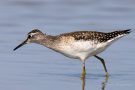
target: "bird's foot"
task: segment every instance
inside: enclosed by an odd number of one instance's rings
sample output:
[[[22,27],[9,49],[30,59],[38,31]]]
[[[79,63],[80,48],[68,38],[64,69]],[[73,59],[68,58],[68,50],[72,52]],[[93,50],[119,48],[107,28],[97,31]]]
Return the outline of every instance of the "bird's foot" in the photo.
[[[81,79],[84,79],[86,76],[86,70],[84,68],[81,76]]]
[[[108,77],[110,76],[108,72],[107,71],[105,76]]]

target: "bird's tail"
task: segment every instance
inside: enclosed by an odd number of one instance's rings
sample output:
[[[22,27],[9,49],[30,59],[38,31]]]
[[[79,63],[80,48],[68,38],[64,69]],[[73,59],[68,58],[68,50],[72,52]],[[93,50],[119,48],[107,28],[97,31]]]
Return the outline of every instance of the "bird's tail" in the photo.
[[[131,32],[131,29],[126,29],[128,30],[123,30],[111,32],[114,33],[115,35],[119,35],[128,34]]]
[[[116,37],[120,37],[121,35],[121,37],[125,35],[130,33],[131,31],[131,29],[129,29],[125,30],[116,31],[108,33],[107,32],[107,37],[111,39]]]
[[[127,29],[127,30],[114,31],[112,32],[106,33],[105,37],[103,37],[107,40],[105,41],[113,42],[126,35],[130,33],[131,31],[131,29]]]

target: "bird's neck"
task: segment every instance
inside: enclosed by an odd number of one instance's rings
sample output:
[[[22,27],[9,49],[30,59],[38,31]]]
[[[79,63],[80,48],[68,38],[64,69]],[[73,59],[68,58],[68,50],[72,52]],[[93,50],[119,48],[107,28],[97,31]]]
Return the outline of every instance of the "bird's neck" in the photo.
[[[40,40],[38,43],[51,49],[53,49],[53,48],[55,45],[56,36],[46,35],[44,39]]]

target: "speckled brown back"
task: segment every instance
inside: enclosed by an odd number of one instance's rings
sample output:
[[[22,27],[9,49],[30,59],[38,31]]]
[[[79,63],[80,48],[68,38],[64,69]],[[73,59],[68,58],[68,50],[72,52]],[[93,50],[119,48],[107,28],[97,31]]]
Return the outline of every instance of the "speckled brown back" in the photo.
[[[75,40],[97,40],[99,42],[105,42],[116,37],[120,35],[129,34],[130,33],[130,29],[126,30],[118,31],[116,31],[108,33],[99,32],[95,31],[80,31],[68,33],[62,34],[59,36],[68,36],[66,37],[70,36],[74,37]]]

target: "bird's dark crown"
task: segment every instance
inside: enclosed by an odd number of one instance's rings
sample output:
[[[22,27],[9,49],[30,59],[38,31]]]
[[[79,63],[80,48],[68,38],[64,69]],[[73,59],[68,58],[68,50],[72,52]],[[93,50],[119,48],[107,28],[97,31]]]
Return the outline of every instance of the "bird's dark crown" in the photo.
[[[35,33],[43,33],[38,29],[33,29],[33,30],[28,33],[28,34]]]

